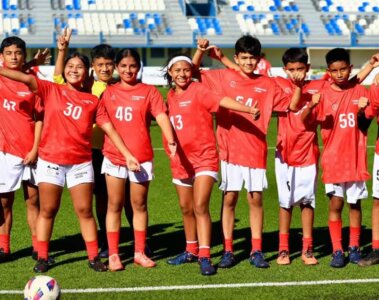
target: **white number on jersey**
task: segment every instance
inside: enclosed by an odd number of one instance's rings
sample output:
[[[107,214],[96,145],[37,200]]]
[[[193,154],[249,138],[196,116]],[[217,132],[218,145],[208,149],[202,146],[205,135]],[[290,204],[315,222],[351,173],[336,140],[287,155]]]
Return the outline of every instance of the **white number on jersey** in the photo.
[[[339,117],[339,124],[341,128],[354,127],[355,127],[355,117],[354,113],[349,113],[347,114],[340,114]]]
[[[63,114],[69,117],[71,117],[75,120],[78,120],[80,118],[82,111],[82,107],[78,106],[74,106],[74,105],[68,102],[67,101],[67,106],[63,113],[65,113]]]
[[[11,110],[16,111],[16,102],[14,101],[9,100],[5,99],[4,100],[3,106],[6,110],[11,111]]]
[[[176,116],[171,116],[170,119],[171,122],[173,127],[174,127],[174,130],[179,130],[183,129],[183,125],[182,116],[180,115],[174,115]]]
[[[235,100],[238,102],[240,102],[240,103],[245,105],[246,106],[252,107],[253,103],[253,99],[251,98],[247,98],[246,102],[244,104],[244,97],[242,96],[237,96]]]
[[[133,115],[132,114],[133,110],[132,107],[124,107],[120,106],[116,108],[115,118],[118,119],[120,121],[125,121],[129,122],[133,119]]]

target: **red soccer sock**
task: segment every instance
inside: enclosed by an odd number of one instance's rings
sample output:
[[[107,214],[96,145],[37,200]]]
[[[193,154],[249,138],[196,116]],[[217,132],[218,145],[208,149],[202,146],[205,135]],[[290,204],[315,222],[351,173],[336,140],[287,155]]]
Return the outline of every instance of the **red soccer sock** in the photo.
[[[3,249],[5,253],[9,254],[10,252],[10,235],[8,234],[0,234],[0,248],[2,248]]]
[[[282,251],[289,251],[289,233],[279,233],[279,254]]]
[[[233,252],[233,240],[232,238],[230,239],[224,239],[224,251],[227,252]]]
[[[36,235],[32,235],[32,243],[33,251],[37,251],[38,246],[37,245],[37,239]]]
[[[186,241],[186,251],[195,255],[196,256],[198,255],[199,251],[198,241]]]
[[[350,227],[350,234],[349,243],[349,247],[359,247],[360,245],[360,241],[361,227]]]
[[[302,240],[303,244],[302,251],[304,252],[308,250],[313,250],[313,239],[312,237],[306,238],[304,236]]]
[[[134,230],[135,249],[135,252],[144,252],[145,247],[146,243],[146,230],[140,231]]]
[[[373,240],[372,243],[372,249],[374,249],[379,250],[379,240]]]
[[[108,244],[109,256],[113,255],[114,254],[118,254],[119,252],[119,243],[120,231],[115,231],[117,232],[107,232],[107,238]]]
[[[37,246],[38,258],[41,258],[46,260],[48,259],[49,245],[49,241],[37,241]]]
[[[87,241],[85,242],[88,258],[89,260],[93,260],[94,258],[98,256],[98,242],[96,239],[95,241],[91,241],[87,242]]]
[[[342,251],[343,250],[342,243],[342,220],[333,221],[329,220],[329,228],[331,240],[332,242],[333,252],[340,250]]]
[[[252,251],[253,252],[258,251],[262,251],[262,239],[253,239],[255,238],[251,239]]]
[[[199,249],[199,258],[210,258],[210,247],[208,246],[200,246]]]

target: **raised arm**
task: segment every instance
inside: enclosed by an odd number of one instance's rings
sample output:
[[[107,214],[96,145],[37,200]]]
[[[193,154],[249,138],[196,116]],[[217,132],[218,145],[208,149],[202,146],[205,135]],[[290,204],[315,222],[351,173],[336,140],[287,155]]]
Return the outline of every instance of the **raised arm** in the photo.
[[[192,58],[192,62],[195,69],[199,69],[201,62],[205,52],[206,52],[209,45],[209,41],[206,39],[198,39],[197,42],[197,48]]]
[[[287,75],[293,83],[295,86],[294,92],[290,102],[289,109],[292,111],[296,111],[299,109],[298,107],[301,97],[302,91],[302,87],[304,84],[306,73],[304,72],[292,72],[286,71]]]
[[[356,76],[356,79],[358,83],[362,83],[371,72],[373,69],[379,66],[379,53],[375,53],[370,59],[358,73]]]
[[[214,45],[208,47],[209,54],[207,55],[213,59],[217,60],[221,63],[226,67],[230,69],[233,69],[237,71],[240,71],[240,69],[238,65],[236,64],[223,54],[222,50],[218,47]]]
[[[64,68],[64,61],[67,53],[70,40],[72,32],[72,29],[66,28],[65,28],[62,34],[58,37],[57,44],[57,50],[58,50],[54,71],[54,76],[59,76],[63,74]]]
[[[22,66],[22,70],[25,72],[29,72],[29,71],[32,67],[41,65],[45,65],[50,63],[51,56],[50,51],[48,48],[45,48],[42,52],[39,48],[33,59],[26,63]]]

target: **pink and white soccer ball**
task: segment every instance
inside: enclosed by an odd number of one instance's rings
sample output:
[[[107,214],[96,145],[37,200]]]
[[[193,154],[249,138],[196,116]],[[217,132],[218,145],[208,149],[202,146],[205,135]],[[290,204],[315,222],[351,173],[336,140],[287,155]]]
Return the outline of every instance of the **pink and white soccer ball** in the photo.
[[[59,299],[60,295],[60,288],[56,280],[49,276],[44,275],[40,275],[32,278],[28,281],[24,289],[24,300],[54,300]]]

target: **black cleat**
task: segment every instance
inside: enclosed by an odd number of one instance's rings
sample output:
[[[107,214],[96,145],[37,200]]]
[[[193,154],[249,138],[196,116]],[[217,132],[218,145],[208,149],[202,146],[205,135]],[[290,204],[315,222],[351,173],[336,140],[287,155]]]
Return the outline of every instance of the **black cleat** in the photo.
[[[47,272],[49,268],[48,261],[46,259],[40,258],[39,258],[33,269],[35,273],[43,273]]]
[[[358,262],[358,265],[363,267],[365,266],[369,266],[374,265],[379,263],[379,249],[373,249],[369,254]]]
[[[93,260],[89,260],[88,263],[89,268],[90,268],[97,272],[103,272],[107,271],[107,266],[102,262],[101,261],[99,257],[95,257]]]

